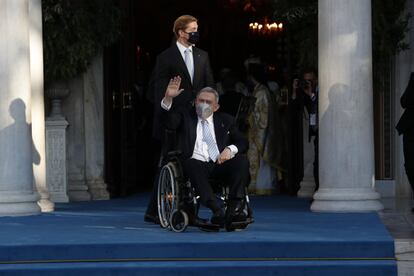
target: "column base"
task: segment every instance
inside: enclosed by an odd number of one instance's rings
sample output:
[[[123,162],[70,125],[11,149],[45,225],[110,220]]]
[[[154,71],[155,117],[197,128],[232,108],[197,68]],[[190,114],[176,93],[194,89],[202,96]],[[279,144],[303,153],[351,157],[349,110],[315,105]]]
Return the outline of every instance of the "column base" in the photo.
[[[91,200],[91,196],[89,192],[88,191],[88,187],[81,181],[77,182],[79,183],[70,183],[69,186],[68,196],[70,201],[89,201]]]
[[[54,210],[54,203],[47,198],[42,198],[44,199],[41,199],[37,202],[40,208],[41,208],[41,212],[53,212]]]
[[[304,179],[300,184],[300,189],[297,194],[297,197],[302,198],[312,198],[315,192],[315,189],[316,185],[314,181],[310,179]]]
[[[91,199],[91,195],[89,192],[88,186],[86,184],[82,174],[80,173],[72,173],[70,174],[69,175],[68,192],[67,192],[70,201],[90,201]]]
[[[70,201],[90,201],[91,199],[91,195],[86,191],[69,191],[69,197]]]
[[[317,193],[314,196],[314,200],[311,206],[311,211],[316,212],[368,212],[379,211],[385,208],[379,200],[381,195],[370,188],[338,189],[340,188],[332,189],[324,189],[319,189]]]
[[[39,195],[36,193],[24,193],[20,194],[15,192],[2,192],[0,196],[0,216],[21,216],[36,215],[40,214],[41,210],[37,203],[39,199]]]
[[[106,184],[103,180],[97,179],[99,180],[95,180],[87,181],[87,184],[93,201],[94,200],[106,200],[110,199],[109,193],[108,193]]]

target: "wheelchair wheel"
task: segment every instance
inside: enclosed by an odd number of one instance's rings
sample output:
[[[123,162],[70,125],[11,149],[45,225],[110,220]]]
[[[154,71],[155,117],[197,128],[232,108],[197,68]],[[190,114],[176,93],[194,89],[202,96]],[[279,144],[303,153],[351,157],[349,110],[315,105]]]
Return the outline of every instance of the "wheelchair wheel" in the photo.
[[[171,229],[175,232],[181,232],[185,231],[188,225],[189,221],[187,213],[181,210],[174,210],[170,217],[170,223]]]
[[[178,208],[178,203],[179,199],[178,194],[178,185],[177,180],[180,176],[177,167],[174,162],[170,162],[165,165],[161,168],[158,184],[158,192],[157,196],[159,219],[160,217],[160,223],[163,228],[169,228],[172,215]]]

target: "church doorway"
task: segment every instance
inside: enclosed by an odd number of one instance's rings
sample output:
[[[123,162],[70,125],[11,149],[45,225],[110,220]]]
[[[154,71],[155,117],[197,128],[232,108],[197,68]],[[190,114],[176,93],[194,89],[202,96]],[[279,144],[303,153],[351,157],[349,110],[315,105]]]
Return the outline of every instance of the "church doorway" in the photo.
[[[282,69],[282,65],[286,72],[290,73],[291,63],[289,50],[285,48],[287,35],[284,31],[272,36],[255,35],[248,25],[257,21],[265,23],[271,16],[269,8],[265,6],[265,1],[255,1],[257,6],[253,8],[246,5],[246,1],[203,0],[199,1],[181,0],[182,1],[166,0],[138,1],[129,0],[116,0],[124,14],[123,34],[120,42],[104,51],[105,102],[105,178],[111,197],[125,196],[151,189],[156,169],[158,153],[160,145],[151,138],[153,104],[146,93],[148,81],[154,65],[156,57],[160,52],[169,47],[173,40],[172,26],[175,19],[182,14],[190,14],[199,19],[200,43],[196,46],[208,52],[216,81],[219,80],[221,68],[231,68],[243,81],[244,77],[244,61],[251,56],[259,56],[272,68]],[[301,162],[296,162],[299,166],[289,171],[296,175],[303,174],[303,168],[299,167]],[[293,184],[287,185],[293,187],[291,193],[296,193],[299,183],[292,177]]]

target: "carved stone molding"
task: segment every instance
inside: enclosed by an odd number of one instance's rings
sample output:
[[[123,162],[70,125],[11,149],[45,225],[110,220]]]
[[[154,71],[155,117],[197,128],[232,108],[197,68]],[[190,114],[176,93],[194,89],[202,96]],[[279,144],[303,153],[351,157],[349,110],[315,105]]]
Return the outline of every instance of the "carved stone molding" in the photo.
[[[46,120],[46,145],[47,165],[46,170],[47,180],[47,185],[50,195],[50,199],[54,202],[68,202],[69,200],[67,193],[67,180],[66,157],[66,128],[69,123],[65,120]]]

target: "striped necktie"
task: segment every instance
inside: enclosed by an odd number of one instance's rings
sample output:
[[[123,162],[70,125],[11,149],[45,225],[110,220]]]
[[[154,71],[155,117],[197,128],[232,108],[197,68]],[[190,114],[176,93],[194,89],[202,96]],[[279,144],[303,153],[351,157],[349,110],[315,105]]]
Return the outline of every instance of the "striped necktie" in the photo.
[[[202,120],[201,123],[202,123],[203,141],[207,144],[208,148],[208,153],[211,160],[215,162],[217,159],[219,155],[219,151],[216,144],[210,131],[209,124],[206,120]]]

